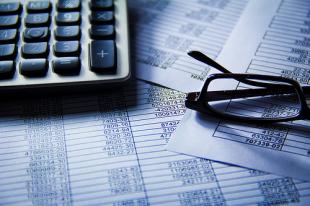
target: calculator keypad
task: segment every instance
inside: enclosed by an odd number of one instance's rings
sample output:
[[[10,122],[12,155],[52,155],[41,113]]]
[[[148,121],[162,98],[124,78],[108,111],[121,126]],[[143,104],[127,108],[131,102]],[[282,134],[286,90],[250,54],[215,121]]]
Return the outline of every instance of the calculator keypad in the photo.
[[[81,35],[80,28],[79,26],[58,26],[55,30],[55,31],[54,35],[56,40],[79,40]]]
[[[90,69],[95,72],[100,73],[111,73],[115,72],[116,68],[116,64],[115,43],[114,38],[115,40],[115,32],[114,34],[115,29],[113,24],[114,16],[113,2],[109,0],[95,0],[97,1],[92,0],[90,4],[91,12],[89,19],[90,19],[91,27],[89,31],[90,38],[95,39],[91,43],[89,47],[90,63]]]
[[[59,41],[55,43],[54,48],[54,54],[58,57],[78,56],[79,56],[80,52],[80,46],[78,41]]]
[[[91,8],[93,11],[96,10],[112,10],[113,8],[113,0],[91,0]]]
[[[81,7],[81,3],[80,0],[59,0],[57,4],[57,10],[60,11],[79,11]]]
[[[27,60],[22,60],[20,64],[20,73],[25,76],[30,77],[41,77],[46,75],[48,68],[48,63],[46,59],[25,59]]]
[[[0,16],[0,29],[14,28],[18,27],[19,23],[19,19],[18,15],[12,15],[8,16]]]
[[[24,30],[23,37],[24,42],[45,42],[49,41],[50,35],[48,27],[39,27],[37,28],[27,28]]]
[[[50,12],[51,8],[51,6],[50,2],[46,1],[30,1],[29,3],[28,1],[27,8],[27,12],[30,13],[37,13]]]
[[[0,44],[10,43],[14,43],[16,42],[18,38],[17,33],[17,29],[7,29],[5,30],[0,30]]]
[[[91,70],[96,72],[101,73],[115,72],[115,42],[112,40],[97,40],[99,41],[95,41],[91,42],[89,50],[90,56],[90,64]]]
[[[23,45],[22,50],[22,56],[27,59],[28,58],[47,58],[48,54],[48,44],[45,42],[40,42],[38,43],[27,43]]]
[[[113,39],[114,37],[114,26],[112,25],[93,25],[90,30],[90,37],[93,39]]]
[[[3,44],[5,45],[0,45],[0,60],[13,60],[15,58],[16,54],[16,48],[15,44]]]
[[[95,80],[105,79],[104,75],[113,80],[112,74],[120,75],[117,70],[118,62],[115,26],[116,20],[114,6],[115,0],[90,0],[86,1],[78,0],[59,0],[55,1],[43,0],[21,0],[20,2],[8,3],[0,3],[0,80],[5,79],[20,79],[28,84],[32,84],[31,79],[43,85],[45,79],[53,84],[53,78],[57,79],[58,83],[66,83],[69,77],[81,78],[81,81],[89,81],[89,77]],[[73,78],[69,78],[70,82],[76,82]],[[125,78],[122,72],[120,77]],[[15,72],[17,67],[18,72]]]
[[[19,2],[14,2],[12,3],[1,3],[0,6],[0,15],[13,14],[19,14],[21,10],[21,6]]]
[[[66,57],[64,58],[58,58],[54,60],[53,61],[53,71],[58,74],[63,75],[77,75],[80,71],[80,59],[77,57]]]
[[[12,78],[13,74],[14,76],[15,70],[15,63],[12,61],[0,61],[0,79],[7,79]]]
[[[90,20],[92,24],[102,24],[113,23],[114,17],[114,15],[112,11],[98,11],[96,12],[92,12],[91,17],[90,15]]]
[[[36,27],[49,26],[50,22],[50,17],[48,13],[43,13],[41,14],[28,14],[26,17],[25,21],[25,25],[28,27]]]
[[[56,24],[61,26],[62,25],[79,25],[81,21],[81,17],[79,12],[59,12],[56,17]]]

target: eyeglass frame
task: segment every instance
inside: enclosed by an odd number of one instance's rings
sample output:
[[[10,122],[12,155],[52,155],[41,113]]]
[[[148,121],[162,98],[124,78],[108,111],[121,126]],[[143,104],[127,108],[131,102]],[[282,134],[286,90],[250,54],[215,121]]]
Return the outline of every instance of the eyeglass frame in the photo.
[[[187,53],[192,57],[217,69],[224,73],[212,74],[208,76],[200,92],[189,92],[184,103],[186,107],[200,112],[217,115],[218,117],[225,118],[236,121],[256,123],[265,123],[282,122],[305,119],[310,120],[310,109],[307,104],[304,92],[310,93],[310,86],[301,87],[297,81],[289,78],[278,76],[243,73],[233,73],[228,70],[210,58],[198,51],[192,51]],[[269,95],[286,94],[291,93],[295,90],[299,99],[300,105],[299,113],[291,117],[264,118],[240,116],[233,115],[215,110],[208,102],[229,99],[249,97],[256,97],[260,93]],[[258,89],[236,90],[208,91],[208,88],[211,82],[215,79],[220,79],[223,78],[231,78],[249,85],[264,87]],[[290,85],[284,85],[272,84],[264,82],[251,81],[250,79],[288,83]]]

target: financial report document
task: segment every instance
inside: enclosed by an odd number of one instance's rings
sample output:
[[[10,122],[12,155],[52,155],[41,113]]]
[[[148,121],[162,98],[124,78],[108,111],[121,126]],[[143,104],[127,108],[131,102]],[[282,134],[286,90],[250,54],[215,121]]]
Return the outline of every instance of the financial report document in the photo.
[[[32,100],[0,103],[0,205],[88,205],[111,205],[115,206],[134,205],[144,206],[149,205],[268,205],[274,204],[307,205],[310,200],[310,182],[298,180],[288,177],[283,177],[258,171],[217,163],[212,161],[179,154],[165,150],[165,146],[171,134],[176,128],[184,113],[184,94],[144,83],[139,82],[117,92],[105,93],[96,95],[80,96],[69,96],[61,98],[37,99]]]
[[[164,88],[137,81],[138,82],[116,92],[80,96],[68,96],[60,98],[37,98],[39,99],[0,102],[0,205],[111,205],[115,206],[134,205],[182,205],[270,205],[275,204],[298,205],[308,205],[310,198],[310,182],[295,179],[229,165],[167,151],[165,147],[171,135],[179,125],[181,119],[185,112],[184,102],[185,94]],[[169,1],[150,1],[149,5],[158,5],[153,2],[165,2],[169,5]],[[219,1],[224,5],[226,1]]]
[[[310,180],[310,124],[309,120],[269,125],[255,124],[244,124],[217,119],[188,110],[181,124],[178,128],[168,147],[170,150],[251,168],[306,180]],[[309,37],[310,31],[309,22],[310,2],[301,0],[284,0],[280,1],[260,2],[247,10],[241,19],[218,59],[224,66],[234,72],[242,72],[272,75],[287,77],[297,80],[300,84],[305,86],[310,84],[310,68]],[[262,109],[258,111],[262,115],[268,115],[285,113],[294,109],[288,102],[283,105],[274,102],[262,105]],[[240,85],[215,85],[219,88],[228,89],[236,88]],[[247,113],[247,106],[243,105],[243,112]],[[256,8],[266,8],[261,10]]]
[[[150,1],[146,0],[134,0],[129,2],[129,6],[133,24],[131,27],[133,39],[132,48],[132,52],[135,60],[136,76],[141,79],[156,83],[179,91],[186,92],[199,90],[209,72],[209,68],[205,65],[189,57],[186,53],[190,50],[199,50],[214,58],[218,56],[234,27],[248,3],[248,0],[228,0],[210,1],[190,0],[192,1],[176,0]]]

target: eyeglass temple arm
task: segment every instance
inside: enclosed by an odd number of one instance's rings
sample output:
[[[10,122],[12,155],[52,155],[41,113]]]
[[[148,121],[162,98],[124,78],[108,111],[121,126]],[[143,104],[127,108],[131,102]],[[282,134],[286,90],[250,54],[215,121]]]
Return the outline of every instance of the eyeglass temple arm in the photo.
[[[205,97],[207,101],[218,101],[230,99],[234,99],[250,97],[265,96],[269,95],[286,94],[290,94],[295,93],[295,88],[291,87],[273,87],[275,88],[271,88],[265,89],[267,88],[258,89],[254,89],[234,90],[212,91],[207,92]],[[194,92],[189,94],[187,99],[191,101],[195,101],[193,99],[198,97],[198,93]],[[305,86],[307,87],[302,87],[305,94],[310,94],[310,86]]]
[[[188,54],[190,56],[197,60],[206,64],[213,67],[214,68],[224,73],[233,73],[231,72],[216,62],[204,54],[198,51],[189,51]],[[253,81],[245,79],[241,80],[237,79],[236,80],[244,83],[247,84],[254,86],[266,87],[270,87],[274,85],[272,84],[270,84],[261,82]]]
[[[215,68],[220,71],[224,73],[233,73],[231,72],[213,60],[204,54],[198,51],[189,51],[188,54],[190,56],[197,60]]]

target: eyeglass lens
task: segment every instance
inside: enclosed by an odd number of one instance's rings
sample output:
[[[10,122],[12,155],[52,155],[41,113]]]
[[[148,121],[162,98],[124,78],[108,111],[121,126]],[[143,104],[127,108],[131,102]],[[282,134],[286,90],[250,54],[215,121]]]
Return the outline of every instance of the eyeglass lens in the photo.
[[[301,107],[300,98],[299,100],[298,94],[293,85],[286,82],[270,80],[263,80],[252,78],[247,80],[268,83],[271,87],[267,88],[246,84],[229,77],[225,78],[218,78],[211,81],[207,91],[222,91],[226,89],[231,91],[231,95],[227,94],[230,92],[225,92],[227,99],[216,101],[208,101],[204,103],[208,104],[214,110],[223,114],[227,114],[239,117],[250,117],[256,119],[282,119],[294,117],[300,113]],[[231,88],[237,88],[235,90]],[[310,103],[309,99],[308,103]]]

